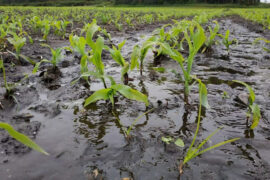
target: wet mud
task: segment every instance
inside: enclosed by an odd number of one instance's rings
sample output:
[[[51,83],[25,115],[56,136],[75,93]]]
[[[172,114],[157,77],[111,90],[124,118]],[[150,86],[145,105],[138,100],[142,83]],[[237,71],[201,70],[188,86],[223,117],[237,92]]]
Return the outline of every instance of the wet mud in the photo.
[[[185,153],[192,140],[196,128],[198,105],[198,90],[196,86],[192,87],[189,106],[183,102],[183,85],[178,64],[167,57],[160,57],[157,65],[154,61],[153,54],[149,53],[146,57],[143,78],[139,74],[139,69],[129,73],[129,85],[148,95],[150,104],[147,109],[143,103],[128,100],[121,97],[117,98],[114,114],[109,103],[100,101],[83,109],[83,101],[95,91],[104,87],[98,79],[91,78],[90,88],[85,87],[81,81],[71,86],[72,81],[79,77],[80,69],[79,60],[68,52],[55,73],[51,73],[52,69],[47,65],[43,65],[37,74],[31,75],[32,65],[13,65],[7,62],[5,64],[9,82],[20,82],[25,72],[30,75],[28,79],[24,81],[16,88],[15,95],[19,104],[6,100],[0,99],[3,107],[0,111],[1,121],[7,122],[13,125],[16,129],[32,138],[51,155],[44,156],[25,147],[8,136],[6,132],[0,130],[0,179],[100,179],[117,180],[127,177],[134,180],[165,179],[179,179],[178,165],[184,159]],[[265,37],[263,33],[252,30],[229,17],[219,20],[222,35],[229,28],[232,33],[232,38],[238,38],[238,44],[231,47],[231,51],[229,57],[225,47],[221,44],[213,48],[210,54],[199,54],[194,61],[193,74],[200,78],[208,87],[208,98],[211,109],[203,110],[198,140],[202,140],[219,127],[224,128],[208,142],[206,147],[231,138],[239,137],[242,139],[206,153],[190,161],[180,179],[270,179],[270,157],[269,153],[270,145],[270,61],[265,57],[270,55],[262,50],[263,43],[253,45],[252,43],[256,38]],[[247,108],[239,99],[239,95],[248,91],[242,86],[231,81],[240,80],[252,85],[256,95],[256,103],[261,106],[262,118],[258,127],[253,131],[246,125],[246,114]],[[124,58],[129,58],[134,45],[143,43],[145,39],[151,35],[152,30],[143,29],[112,35],[113,45],[128,39],[122,51]],[[50,53],[49,49],[39,47],[38,42],[34,44],[24,47],[22,53],[29,56],[36,61],[42,56],[50,59]],[[103,55],[106,73],[114,77],[119,84],[121,82],[120,73],[121,69],[106,53]],[[133,129],[129,140],[125,139],[122,126],[129,127],[137,117],[151,108],[156,108],[137,122]],[[182,138],[186,145],[184,149],[173,144],[167,145],[160,140],[164,136],[169,136],[175,138]],[[54,47],[69,46],[69,41],[53,39],[50,44]],[[167,70],[163,73],[155,71],[152,67],[163,67]],[[2,96],[5,92],[2,80],[0,91]],[[228,94],[227,98],[223,96],[224,92]],[[121,125],[115,116],[121,120]]]

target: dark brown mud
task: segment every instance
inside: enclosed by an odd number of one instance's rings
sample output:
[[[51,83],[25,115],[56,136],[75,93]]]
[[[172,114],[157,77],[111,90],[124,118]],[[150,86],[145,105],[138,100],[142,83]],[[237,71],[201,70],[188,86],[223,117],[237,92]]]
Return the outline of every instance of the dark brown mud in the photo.
[[[124,136],[121,126],[113,114],[109,104],[102,100],[84,109],[82,106],[83,100],[97,90],[103,88],[103,84],[97,79],[91,79],[91,84],[89,89],[79,83],[71,86],[71,81],[79,77],[80,69],[78,61],[74,60],[74,55],[66,55],[59,68],[61,75],[53,79],[53,84],[58,88],[50,88],[40,74],[48,69],[47,65],[42,66],[40,71],[18,86],[15,93],[19,106],[6,100],[1,100],[4,107],[0,112],[1,121],[10,123],[17,129],[35,139],[37,143],[50,153],[49,157],[41,155],[37,152],[31,151],[9,137],[4,131],[0,131],[0,179],[91,179],[93,172],[98,172],[104,179],[117,180],[126,177],[143,180],[156,179],[179,179],[178,165],[182,161],[196,129],[198,98],[198,89],[194,86],[191,91],[190,105],[185,105],[183,98],[183,85],[179,74],[180,70],[176,62],[166,57],[161,58],[157,66],[166,68],[165,73],[159,73],[153,70],[153,54],[149,53],[146,58],[146,65],[142,78],[137,69],[129,74],[129,78],[135,79],[128,84],[148,95],[151,107],[156,109],[138,121],[131,133],[132,137],[127,141]],[[204,110],[198,140],[204,139],[219,126],[225,127],[208,142],[207,146],[232,138],[240,137],[240,140],[204,154],[190,161],[185,168],[181,179],[270,179],[270,157],[269,152],[270,142],[270,60],[264,58],[267,54],[262,49],[263,44],[253,45],[252,42],[263,34],[252,31],[228,18],[219,20],[222,34],[229,28],[232,33],[232,37],[238,38],[238,45],[232,46],[229,59],[224,45],[215,46],[210,55],[198,55],[195,61],[193,73],[207,84],[211,109]],[[231,81],[236,79],[246,82],[252,86],[256,94],[256,103],[260,105],[262,113],[262,118],[258,127],[252,132],[246,125],[246,114],[247,108],[236,100],[239,94],[247,91],[244,87]],[[147,110],[144,104],[119,97],[116,103],[115,113],[120,119],[123,126],[127,127],[132,124],[134,119]],[[112,43],[117,44],[128,39],[122,51],[125,58],[130,57],[134,44],[140,44],[151,35],[151,31],[143,30],[113,36]],[[5,62],[9,82],[18,82],[23,78],[22,74],[26,73],[31,74],[32,66],[14,66]],[[121,83],[120,74],[121,68],[108,56],[104,54],[104,61],[106,68],[106,73],[114,77],[117,82]],[[35,44],[24,48],[22,52],[38,61],[38,56],[50,58],[49,50],[41,48]],[[160,140],[162,136],[181,137],[187,146],[181,149],[174,144],[166,145]],[[54,47],[68,46],[69,42],[65,40],[55,40],[50,44]],[[225,91],[229,94],[227,98],[222,97]],[[2,87],[0,93],[5,93]]]

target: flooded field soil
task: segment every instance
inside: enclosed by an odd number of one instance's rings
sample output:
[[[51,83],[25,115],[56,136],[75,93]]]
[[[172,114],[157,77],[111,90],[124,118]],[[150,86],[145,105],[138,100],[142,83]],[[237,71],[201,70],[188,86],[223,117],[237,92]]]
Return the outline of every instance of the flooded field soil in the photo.
[[[13,139],[4,131],[0,131],[0,180],[13,179],[27,180],[42,179],[50,180],[61,179],[99,179],[118,180],[125,177],[135,180],[146,180],[179,179],[178,165],[183,159],[195,133],[198,108],[198,89],[194,86],[191,91],[189,105],[185,104],[183,98],[183,84],[179,74],[180,70],[176,62],[166,57],[161,58],[159,64],[153,64],[153,54],[149,53],[146,58],[143,77],[139,76],[139,71],[135,70],[128,75],[132,80],[129,85],[149,96],[150,107],[146,108],[144,104],[119,97],[116,102],[115,113],[125,127],[131,125],[134,119],[151,108],[156,108],[137,122],[131,133],[132,137],[128,142],[125,138],[121,126],[112,112],[111,106],[104,101],[99,101],[84,110],[82,101],[95,91],[103,88],[103,84],[97,79],[91,79],[90,90],[81,83],[71,85],[72,81],[79,77],[80,69],[79,58],[73,54],[66,53],[57,74],[52,76],[47,72],[47,66],[42,66],[40,70],[36,75],[32,75],[17,88],[16,95],[19,105],[6,100],[0,100],[3,107],[0,111],[1,121],[8,122],[21,132],[35,139],[38,144],[51,154],[47,157],[32,151]],[[249,25],[233,17],[218,19],[223,35],[227,29],[231,29],[231,36],[238,39],[238,44],[231,47],[231,51],[229,57],[224,46],[220,44],[214,47],[211,53],[197,55],[194,63],[193,74],[200,78],[207,86],[210,109],[204,110],[200,128],[198,140],[202,140],[219,127],[224,128],[208,142],[207,146],[232,138],[238,137],[242,139],[206,153],[190,161],[185,169],[181,179],[270,179],[270,55],[262,50],[263,43],[254,46],[253,41],[260,37],[268,37],[270,33],[262,30],[251,29]],[[248,128],[246,122],[246,114],[247,108],[239,98],[245,96],[247,90],[242,86],[231,81],[242,80],[252,86],[256,95],[256,103],[260,105],[262,117],[258,127],[253,131]],[[126,43],[122,50],[124,57],[129,58],[134,45],[140,44],[151,35],[153,28],[117,33],[112,33],[112,43],[117,44],[126,39]],[[4,58],[9,82],[18,82],[23,78],[22,73],[31,74],[32,66],[27,64],[15,65],[8,63],[12,58]],[[37,61],[41,57],[50,58],[50,53],[48,49],[40,46],[36,38],[34,45],[28,45],[21,51],[26,55]],[[106,73],[112,76],[120,83],[120,75],[121,67],[110,58],[108,52],[104,52],[103,57]],[[184,149],[173,144],[167,145],[160,139],[164,136],[170,136],[176,138],[182,138],[186,145]],[[54,47],[68,46],[70,41],[53,39],[49,43]],[[152,67],[163,67],[167,70],[163,73],[154,71]],[[0,88],[0,93],[4,95],[4,89]],[[228,97],[223,97],[224,92],[228,93]]]

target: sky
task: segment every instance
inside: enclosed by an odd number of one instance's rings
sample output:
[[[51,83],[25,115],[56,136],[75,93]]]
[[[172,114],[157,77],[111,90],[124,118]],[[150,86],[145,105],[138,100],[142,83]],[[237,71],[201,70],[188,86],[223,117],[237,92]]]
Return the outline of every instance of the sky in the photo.
[[[265,2],[265,0],[259,0],[262,2]],[[270,0],[266,0],[269,4],[270,2]]]

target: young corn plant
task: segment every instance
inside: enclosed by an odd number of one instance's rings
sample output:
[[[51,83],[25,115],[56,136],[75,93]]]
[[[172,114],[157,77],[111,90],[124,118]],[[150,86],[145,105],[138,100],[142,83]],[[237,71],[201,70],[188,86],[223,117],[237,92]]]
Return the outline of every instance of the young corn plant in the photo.
[[[138,101],[140,102],[144,102],[148,107],[149,103],[147,96],[136,90],[131,88],[131,87],[125,85],[112,83],[111,87],[109,88],[102,89],[95,92],[89,97],[85,100],[84,107],[88,106],[90,104],[95,102],[99,100],[110,100],[112,104],[113,109],[115,104],[114,100],[114,97],[119,93],[125,97],[125,98]]]
[[[81,57],[80,63],[81,69],[81,74],[88,72],[88,63],[89,59],[88,52],[86,50],[86,41],[84,37],[78,37],[76,34],[74,37],[72,33],[69,37],[70,44],[73,50],[79,53]],[[83,78],[88,82],[88,77]]]
[[[41,21],[40,20],[40,25],[41,31],[43,35],[43,39],[46,41],[47,41],[49,33],[50,33],[51,28],[51,24],[50,20],[46,19],[45,19]]]
[[[111,78],[105,74],[104,67],[101,56],[103,50],[105,46],[104,43],[104,39],[101,37],[97,37],[99,38],[95,41],[97,42],[91,42],[91,46],[92,48],[90,52],[90,56],[89,56],[86,54],[82,57],[81,62],[81,68],[83,68],[81,71],[81,75],[79,79],[82,78],[87,79],[91,76],[94,76],[102,80],[105,89],[107,87],[105,79],[106,78],[107,78],[111,80]],[[95,71],[90,71],[88,68],[88,64],[89,62],[93,63],[95,67]],[[77,81],[76,79],[73,83]]]
[[[184,173],[183,172],[184,165],[194,158],[206,152],[221,146],[235,141],[241,139],[239,138],[235,138],[228,140],[224,141],[214,145],[207,148],[203,149],[203,146],[222,128],[219,128],[212,133],[205,139],[199,144],[196,147],[195,143],[199,130],[200,126],[201,114],[202,104],[204,107],[207,103],[208,105],[207,98],[207,89],[205,85],[205,84],[202,83],[200,79],[195,78],[195,79],[198,83],[199,87],[199,109],[197,122],[197,126],[191,145],[190,145],[186,154],[183,162],[180,163],[179,167],[179,171],[180,175]]]
[[[59,21],[55,21],[54,20],[53,25],[55,28],[56,29],[55,32],[56,35],[62,36],[63,39],[64,37],[65,36],[67,27],[71,22],[66,20],[57,20]]]
[[[26,41],[26,38],[25,37],[21,37],[16,34],[17,33],[12,33],[13,37],[11,37],[7,38],[8,42],[13,45],[14,48],[16,52],[16,54],[12,53],[16,58],[18,61],[20,56],[21,50],[21,48],[25,45]]]
[[[247,123],[250,118],[252,114],[253,117],[253,121],[251,126],[250,127],[251,129],[255,129],[258,125],[261,118],[260,108],[255,102],[254,104],[255,98],[255,94],[252,88],[247,84],[241,81],[234,80],[232,81],[240,84],[244,86],[248,89],[249,93],[248,103],[248,109],[249,107],[247,114]]]
[[[86,38],[85,38],[86,40],[86,42],[92,49],[94,45],[94,41],[93,38],[96,33],[102,30],[100,27],[100,26],[97,25],[96,19],[93,19],[92,23],[90,25],[89,23],[85,25],[81,32],[81,34],[85,33]]]
[[[225,34],[226,35],[218,34],[218,37],[219,35],[222,39],[222,42],[223,44],[226,48],[228,55],[230,54],[230,46],[233,44],[237,43],[237,40],[235,38],[231,40],[229,39],[230,31],[231,30],[227,30]]]
[[[48,45],[46,44],[42,44],[43,47],[47,47],[50,48],[52,56],[51,60],[44,59],[37,63],[36,64],[33,70],[34,75],[38,70],[41,64],[44,63],[48,63],[52,64],[53,68],[53,70],[57,70],[58,67],[57,66],[58,64],[62,59],[63,58],[61,53],[62,53],[63,48],[59,48],[55,49],[55,50]]]
[[[184,37],[188,44],[189,48],[189,54],[186,60],[178,51],[172,49],[172,50],[165,51],[171,58],[178,62],[183,73],[185,82],[184,83],[184,98],[186,103],[188,103],[188,98],[190,90],[190,84],[192,79],[191,76],[191,72],[194,59],[199,50],[200,50],[206,39],[205,32],[204,34],[204,30],[199,24],[193,25],[191,24],[184,32]]]
[[[7,131],[11,137],[12,137],[18,141],[32,149],[45,155],[49,155],[46,151],[39,146],[28,137],[21,133],[20,133],[17,131],[10,125],[8,123],[0,122],[0,129],[3,129]]]
[[[4,51],[4,50],[6,47],[7,46],[6,41],[8,33],[7,31],[7,27],[6,26],[2,24],[1,26],[0,24],[0,51]]]
[[[131,55],[131,68],[129,69],[133,70],[136,66],[138,67],[139,65],[140,73],[141,77],[143,74],[143,72],[144,60],[149,50],[153,48],[157,43],[158,38],[154,36],[153,36],[143,43],[142,47],[140,47],[137,45],[134,46],[133,51]]]
[[[107,49],[110,53],[113,59],[122,67],[121,74],[121,78],[125,85],[127,85],[129,80],[128,73],[129,68],[129,64],[130,63],[126,62],[121,53],[121,50],[124,45],[126,41],[121,42],[118,46],[118,47],[113,46],[112,48],[107,48]]]
[[[209,31],[209,35],[206,40],[204,46],[205,44],[204,50],[203,48],[202,52],[209,51],[211,48],[216,42],[215,38],[216,38],[217,35],[220,28],[220,27],[217,21],[214,21],[215,25],[216,24],[214,28],[213,27],[213,30],[211,26],[208,27]]]

